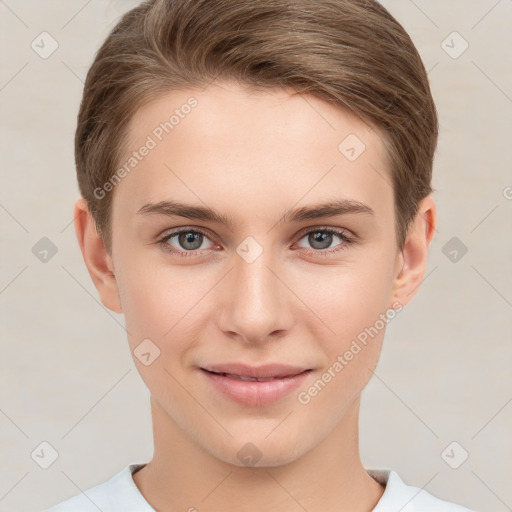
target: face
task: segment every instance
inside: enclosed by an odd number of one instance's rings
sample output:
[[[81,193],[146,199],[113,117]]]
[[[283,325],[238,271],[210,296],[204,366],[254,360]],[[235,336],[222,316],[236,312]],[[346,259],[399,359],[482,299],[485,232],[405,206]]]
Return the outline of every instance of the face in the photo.
[[[216,83],[203,90],[173,91],[139,110],[131,121],[126,174],[114,188],[112,255],[116,284],[136,365],[159,411],[158,421],[178,428],[186,437],[218,459],[240,466],[244,463],[238,451],[250,442],[256,448],[260,465],[273,466],[290,462],[322,442],[340,425],[358,399],[378,361],[386,324],[400,308],[394,295],[394,280],[403,263],[396,241],[393,197],[383,142],[375,129],[318,99],[282,90],[254,92],[229,83]],[[209,373],[206,369],[239,375],[260,371],[273,373],[274,381],[257,382]],[[245,365],[250,368],[226,368],[230,364]],[[288,365],[284,368],[261,368],[267,365]]]

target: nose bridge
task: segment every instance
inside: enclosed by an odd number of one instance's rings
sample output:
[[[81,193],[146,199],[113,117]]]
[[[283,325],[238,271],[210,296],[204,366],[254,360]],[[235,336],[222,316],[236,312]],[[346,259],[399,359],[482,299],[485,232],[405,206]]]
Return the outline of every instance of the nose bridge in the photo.
[[[242,285],[240,291],[242,292],[238,299],[253,307],[256,305],[266,306],[271,301],[277,302],[278,294],[276,279],[274,275],[270,270],[272,267],[271,257],[263,254],[254,261],[249,263],[240,258],[236,265],[236,271],[238,282]]]
[[[287,328],[287,321],[290,312],[286,310],[287,305],[284,286],[276,276],[280,272],[276,267],[276,261],[273,250],[269,247],[264,247],[249,236],[237,248],[237,253],[234,257],[233,267],[227,286],[224,290],[228,295],[228,300],[223,301],[225,309],[222,313],[223,320],[221,326],[222,330],[234,332],[247,340],[256,341],[262,341],[271,333]]]

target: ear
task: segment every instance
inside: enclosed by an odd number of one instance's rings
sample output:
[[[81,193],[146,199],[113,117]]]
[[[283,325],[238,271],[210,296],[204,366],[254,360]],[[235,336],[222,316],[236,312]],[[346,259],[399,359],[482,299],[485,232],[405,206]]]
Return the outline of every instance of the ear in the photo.
[[[409,227],[403,249],[398,257],[397,268],[398,271],[394,281],[393,294],[394,300],[404,306],[415,296],[419,288],[423,278],[427,264],[428,248],[433,237],[437,224],[437,215],[435,202],[430,194],[420,202],[418,208],[418,212]]]
[[[75,202],[74,211],[74,224],[76,234],[85,263],[95,286],[98,291],[101,301],[107,308],[117,313],[122,313],[121,303],[116,280],[113,270],[113,261],[111,257],[108,253],[101,237],[96,230],[96,226],[85,199],[81,198]]]

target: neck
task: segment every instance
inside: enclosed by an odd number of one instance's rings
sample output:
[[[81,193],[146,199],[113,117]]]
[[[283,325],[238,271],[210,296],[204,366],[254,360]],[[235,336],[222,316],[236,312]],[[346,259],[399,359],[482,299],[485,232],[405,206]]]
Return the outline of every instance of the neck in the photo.
[[[157,511],[207,511],[230,510],[235,506],[239,512],[255,512],[263,510],[297,511],[301,508],[310,512],[333,510],[340,512],[371,512],[384,493],[384,487],[368,475],[360,460],[358,428],[359,399],[354,402],[338,425],[321,443],[290,463],[272,467],[254,467],[238,466],[224,462],[206,451],[185,434],[152,398],[152,408],[154,443],[154,458],[133,476],[133,480],[148,503]]]

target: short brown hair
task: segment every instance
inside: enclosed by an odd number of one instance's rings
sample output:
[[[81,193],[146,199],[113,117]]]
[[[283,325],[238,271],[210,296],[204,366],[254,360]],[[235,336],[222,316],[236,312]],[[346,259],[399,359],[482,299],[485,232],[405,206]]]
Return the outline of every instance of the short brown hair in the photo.
[[[300,93],[308,93],[348,111],[377,129],[383,135],[394,192],[397,245],[402,249],[409,224],[417,213],[419,201],[431,193],[432,166],[438,135],[438,119],[425,68],[415,47],[405,30],[381,4],[374,0],[149,0],[124,15],[101,46],[87,75],[75,139],[75,153],[78,181],[81,194],[86,200],[98,230],[110,254],[112,237],[111,226],[112,193],[99,198],[95,191],[106,183],[119,166],[126,141],[128,123],[141,106],[165,92],[194,86],[203,87],[216,78],[232,80],[258,88],[290,88]]]

